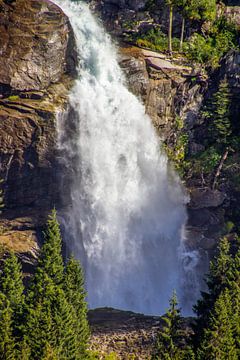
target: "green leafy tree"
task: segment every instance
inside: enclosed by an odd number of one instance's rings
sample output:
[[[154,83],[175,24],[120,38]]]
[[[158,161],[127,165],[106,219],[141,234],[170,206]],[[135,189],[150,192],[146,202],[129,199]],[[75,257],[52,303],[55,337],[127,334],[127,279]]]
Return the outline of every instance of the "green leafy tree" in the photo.
[[[85,300],[86,296],[86,293],[84,289],[84,277],[80,262],[71,257],[68,262],[66,266],[65,274],[64,289],[66,296],[69,302],[73,306],[75,313],[75,320],[76,318],[75,326],[78,337],[79,354],[81,355],[85,354],[86,348],[87,343],[89,338],[89,328],[87,318],[87,304]]]
[[[210,315],[209,321],[204,330],[203,338],[198,351],[198,360],[235,360],[239,359],[237,354],[237,350],[235,340],[233,334],[233,325],[232,318],[233,318],[231,297],[228,289],[224,289],[221,293],[219,297],[216,301]]]
[[[181,325],[181,320],[180,309],[178,308],[178,304],[177,300],[176,293],[172,293],[174,294],[170,300],[170,306],[167,312],[166,316],[162,317],[165,324],[158,334],[155,353],[151,359],[158,360],[178,360],[183,359],[184,353],[182,349],[181,349],[179,345],[181,341],[182,336]]]

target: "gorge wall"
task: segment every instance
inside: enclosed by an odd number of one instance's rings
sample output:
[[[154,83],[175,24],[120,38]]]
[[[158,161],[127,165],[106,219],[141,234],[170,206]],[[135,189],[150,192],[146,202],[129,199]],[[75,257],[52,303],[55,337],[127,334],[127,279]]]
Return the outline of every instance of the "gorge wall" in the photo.
[[[67,104],[67,94],[75,73],[76,63],[73,35],[67,18],[58,7],[48,1],[19,0],[14,2],[8,1],[0,1],[0,30],[1,36],[0,45],[1,49],[0,64],[0,176],[3,180],[4,200],[5,208],[1,218],[1,227],[0,243],[3,247],[9,247],[20,253],[27,266],[35,256],[41,234],[39,230],[45,222],[47,213],[55,206],[59,205],[58,168],[56,145],[55,112]]]
[[[62,165],[58,160],[59,153],[56,147],[55,113],[58,109],[67,107],[67,95],[74,77],[77,60],[75,52],[73,35],[67,17],[50,1],[18,0],[16,2],[0,1],[0,29],[1,33],[0,86],[0,176],[3,180],[5,209],[1,217],[1,224],[5,229],[0,236],[0,245],[12,248],[19,253],[25,263],[27,272],[36,253],[41,236],[41,230],[50,209],[54,206],[61,208],[62,204],[58,184]],[[180,58],[170,59],[165,55],[123,44],[119,54],[119,61],[126,74],[129,87],[146,105],[146,111],[152,118],[155,126],[168,147],[173,146],[184,133],[188,136],[188,153],[193,154],[202,150],[204,134],[208,130],[199,115],[199,110],[205,98],[214,92],[217,83],[227,75],[233,94],[238,93],[240,68],[239,54],[234,52],[225,57],[219,70],[212,76],[208,77],[199,67],[193,66]],[[238,202],[239,192],[232,187],[226,185],[214,190],[200,178],[184,178],[191,198],[188,206],[189,218],[188,227],[189,247],[200,249],[204,258],[216,248],[216,244],[226,222],[228,210]],[[90,1],[91,7],[100,14],[108,30],[117,38],[121,40],[126,39],[128,34],[135,31],[145,31],[159,21],[166,27],[166,9],[159,0],[159,10],[149,11],[146,1],[120,1]],[[238,15],[239,6],[225,10]],[[129,28],[129,21],[134,18],[133,27]],[[179,152],[180,162],[183,150],[180,145]],[[239,101],[236,95],[235,105]],[[182,118],[180,126],[178,118]]]

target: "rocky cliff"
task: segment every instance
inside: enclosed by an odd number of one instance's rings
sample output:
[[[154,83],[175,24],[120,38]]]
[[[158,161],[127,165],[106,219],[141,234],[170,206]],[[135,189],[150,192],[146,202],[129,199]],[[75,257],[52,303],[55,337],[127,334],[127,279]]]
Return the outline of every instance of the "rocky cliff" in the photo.
[[[67,106],[67,93],[75,74],[76,60],[73,35],[68,20],[61,10],[49,1],[18,0],[14,2],[0,1],[1,56],[0,61],[0,175],[4,182],[4,193],[5,209],[1,222],[5,229],[4,234],[0,235],[0,243],[5,246],[10,244],[16,250],[24,254],[31,248],[36,249],[41,227],[45,221],[46,215],[54,205],[60,205],[60,196],[58,183],[61,170],[56,147],[55,114],[58,109]],[[233,93],[238,94],[239,56],[236,52],[226,57],[220,69],[210,77],[201,68],[189,63],[182,57],[170,58],[166,55],[123,44],[119,53],[119,61],[126,75],[129,87],[145,104],[146,112],[150,115],[170,157],[179,164],[189,155],[196,155],[204,149],[202,138],[208,129],[199,115],[199,110],[207,97],[211,96],[218,82],[227,75]],[[188,232],[190,241],[189,246],[207,251],[214,249],[226,221],[225,212],[238,200],[238,193],[228,186],[212,189],[211,182],[203,183],[200,175],[196,177],[184,176],[190,195]],[[147,1],[106,1],[90,1],[90,6],[100,13],[107,27],[113,34],[121,37],[129,30],[126,25],[128,17],[137,16],[136,22],[130,21],[138,27],[129,31],[144,31],[158,22],[166,25],[166,8],[162,6],[152,9]],[[226,11],[238,14],[239,7],[228,7]],[[238,96],[235,94],[235,113],[238,114]]]
[[[59,202],[58,173],[58,163],[56,149],[55,113],[59,108],[63,108],[67,102],[67,93],[75,73],[76,60],[73,35],[67,18],[58,7],[48,1],[20,0],[16,1],[0,1],[0,46],[1,50],[0,63],[0,176],[4,181],[3,185],[5,209],[2,215],[1,223],[3,227],[0,236],[0,245],[7,246],[21,253],[24,259],[27,251],[33,257],[37,248],[36,234],[41,226],[45,221],[46,213]]]

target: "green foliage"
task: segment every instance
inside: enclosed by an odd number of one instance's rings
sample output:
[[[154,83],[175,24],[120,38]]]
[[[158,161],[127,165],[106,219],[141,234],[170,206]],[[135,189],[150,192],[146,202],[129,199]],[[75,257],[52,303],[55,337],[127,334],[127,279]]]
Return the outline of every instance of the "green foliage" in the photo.
[[[13,311],[8,300],[6,295],[2,293],[0,293],[0,325],[1,323],[0,330],[0,358],[6,360],[15,360],[16,354],[15,344],[13,334]]]
[[[0,292],[6,296],[13,311],[23,306],[24,300],[24,296],[23,292],[24,288],[22,278],[22,271],[21,266],[15,254],[11,252],[5,261],[4,264],[0,280]]]
[[[191,37],[190,41],[186,44],[185,49],[186,54],[189,59],[196,62],[204,65],[211,68],[215,68],[219,66],[219,62],[222,56],[230,50],[236,48],[238,45],[238,33],[235,26],[230,23],[224,18],[220,18],[215,21],[211,27],[209,32],[207,35],[203,35],[196,33]]]
[[[168,310],[166,315],[162,318],[165,324],[165,326],[160,330],[158,334],[155,353],[151,359],[171,360],[179,360],[183,358],[183,351],[178,344],[181,342],[182,335],[181,326],[181,321],[180,310],[178,306],[177,298],[174,292],[170,302],[170,306]]]
[[[23,293],[24,287],[22,281],[22,275],[21,268],[14,253],[10,253],[4,263],[0,280],[0,359],[7,360],[81,360],[89,358],[86,350],[89,333],[87,318],[87,306],[85,300],[84,280],[80,264],[75,259],[70,259],[65,269],[61,252],[61,236],[55,209],[49,217],[45,234],[45,242],[42,248],[36,272],[30,286],[27,290],[26,299]]]
[[[8,100],[11,101],[16,101],[20,99],[21,98],[17,95],[12,95],[8,97]]]
[[[79,347],[79,351],[80,355],[85,353],[86,345],[88,341],[89,335],[89,328],[87,320],[87,304],[85,300],[86,296],[86,293],[84,289],[84,278],[82,270],[80,263],[71,257],[68,262],[66,266],[64,281],[64,290],[68,301],[72,306],[74,310],[75,314],[75,325],[78,341]]]
[[[232,320],[233,318],[231,297],[228,289],[224,289],[220,294],[216,301],[215,301],[213,309],[210,314],[207,327],[204,330],[203,338],[198,351],[198,360],[237,360],[238,358],[236,345],[233,333],[233,324]]]
[[[138,35],[135,40],[137,45],[141,47],[152,49],[152,50],[161,52],[163,51],[167,51],[168,49],[168,39],[166,35],[158,28],[154,29],[151,29],[140,37]],[[172,40],[172,45],[173,51],[178,51],[179,47],[180,41],[179,39],[174,37]]]
[[[226,79],[225,79],[220,82],[218,91],[214,94],[212,104],[213,109],[212,112],[212,116],[210,129],[213,137],[218,143],[223,144],[227,144],[232,131],[231,126],[230,114],[231,96],[229,87],[228,83]]]
[[[188,135],[184,133],[177,135],[176,141],[174,145],[170,147],[170,146],[165,145],[164,148],[167,154],[169,159],[173,162],[176,169],[180,171],[182,171],[183,161],[185,157],[186,151],[188,144]],[[177,126],[181,126],[180,122],[179,124],[178,122]]]
[[[41,254],[39,259],[38,266],[36,274],[36,278],[42,276],[42,273],[46,273],[53,281],[54,284],[59,285],[63,280],[63,275],[64,269],[62,255],[61,256],[62,248],[62,242],[59,224],[57,218],[56,210],[53,210],[48,219],[47,224],[47,229],[45,233],[45,241],[41,250]]]
[[[194,338],[195,346],[198,351],[198,357],[200,360],[227,359],[238,359],[237,351],[240,351],[239,343],[240,303],[240,266],[239,249],[236,255],[231,250],[229,240],[225,236],[221,241],[219,247],[219,254],[211,264],[209,273],[206,279],[208,290],[207,292],[202,292],[202,299],[200,299],[195,307],[195,311],[198,317],[196,321]]]

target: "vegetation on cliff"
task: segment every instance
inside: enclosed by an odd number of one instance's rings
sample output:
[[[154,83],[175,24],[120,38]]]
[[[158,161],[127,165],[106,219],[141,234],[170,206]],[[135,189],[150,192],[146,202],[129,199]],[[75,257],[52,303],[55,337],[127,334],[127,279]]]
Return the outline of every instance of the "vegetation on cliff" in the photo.
[[[5,360],[14,359],[34,359],[38,360],[63,359],[84,359],[89,357],[86,350],[89,334],[89,329],[87,319],[87,308],[85,297],[83,274],[79,262],[71,258],[64,267],[62,255],[62,243],[59,226],[55,209],[49,217],[45,234],[45,241],[41,251],[37,268],[29,286],[24,290],[22,270],[15,254],[10,253],[4,262],[0,282],[0,319],[1,323],[0,330],[1,337],[0,342],[0,357]]]
[[[167,51],[171,55],[173,51],[183,53],[189,61],[200,64],[208,68],[213,69],[219,66],[219,62],[223,55],[227,53],[230,49],[234,49],[238,48],[239,31],[236,24],[230,20],[222,13],[220,4],[217,9],[216,0],[206,0],[202,1],[190,0],[164,0],[169,9],[168,35],[162,30],[162,24],[155,24],[152,28],[147,31],[133,34],[132,41],[135,41],[137,45],[159,51]],[[172,34],[178,32],[174,30],[175,24],[173,16],[174,12],[178,14],[182,17],[182,27],[179,36],[172,37]],[[151,0],[151,8],[157,10],[159,5],[157,0]]]
[[[192,323],[192,327],[194,331],[191,337],[185,334],[181,325],[180,311],[177,305],[175,294],[170,301],[170,307],[164,319],[166,326],[161,329],[157,338],[155,353],[153,355],[153,359],[179,360],[183,359],[212,360],[237,360],[240,355],[240,283],[240,257],[239,238],[231,242],[225,236],[220,243],[217,255],[210,265],[210,271],[206,278],[207,291],[203,291],[201,298],[193,309],[197,316]]]

